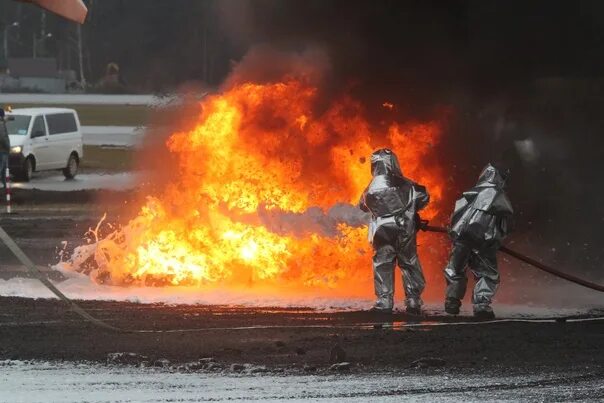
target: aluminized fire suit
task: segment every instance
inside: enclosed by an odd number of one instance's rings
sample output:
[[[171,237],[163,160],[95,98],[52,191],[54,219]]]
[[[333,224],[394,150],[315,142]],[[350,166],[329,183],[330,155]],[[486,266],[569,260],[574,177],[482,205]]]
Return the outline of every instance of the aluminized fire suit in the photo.
[[[503,189],[504,185],[504,179],[498,170],[489,163],[483,170],[475,187],[464,193],[462,197],[456,202],[454,211],[451,218],[451,227],[450,234],[453,241],[453,248],[451,252],[449,262],[444,271],[447,284],[446,294],[445,309],[448,313],[458,314],[461,301],[465,294],[467,285],[466,266],[469,266],[476,280],[472,300],[475,314],[480,315],[493,316],[490,304],[499,283],[499,276],[496,255],[502,240],[507,236],[513,210],[510,202]]]
[[[381,149],[374,152],[371,157],[371,170],[373,178],[361,197],[359,208],[372,214],[368,237],[374,248],[373,264],[375,292],[377,299],[374,309],[381,311],[391,311],[393,307],[394,281],[394,273],[395,261],[401,269],[406,297],[405,303],[409,312],[419,313],[422,302],[421,294],[425,286],[425,281],[417,253],[416,236],[419,217],[417,213],[429,203],[429,196],[425,188],[404,177],[395,154],[390,149]]]

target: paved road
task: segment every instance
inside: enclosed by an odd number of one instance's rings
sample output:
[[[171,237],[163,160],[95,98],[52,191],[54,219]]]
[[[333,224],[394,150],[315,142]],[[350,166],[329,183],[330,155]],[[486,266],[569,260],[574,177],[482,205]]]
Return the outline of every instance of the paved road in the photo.
[[[30,182],[18,182],[11,184],[14,189],[35,189],[47,191],[71,191],[100,189],[115,190],[128,190],[136,187],[140,176],[132,172],[110,173],[86,173],[78,174],[74,180],[66,180],[64,176],[51,171],[50,173],[37,173]]]
[[[144,128],[139,128],[131,126],[82,126],[83,141],[85,145],[106,146],[131,147],[135,147],[141,144],[144,134]]]
[[[0,103],[5,104],[21,104],[19,103],[46,105],[63,105],[67,104],[71,105],[75,104],[98,105],[154,105],[162,102],[163,98],[159,98],[151,94],[137,95],[133,94],[116,95],[108,94],[22,94],[0,93]]]

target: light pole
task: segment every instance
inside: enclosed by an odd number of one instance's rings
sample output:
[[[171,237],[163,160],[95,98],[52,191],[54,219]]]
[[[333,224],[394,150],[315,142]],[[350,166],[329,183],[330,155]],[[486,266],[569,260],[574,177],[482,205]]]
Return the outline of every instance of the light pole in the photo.
[[[4,29],[3,34],[3,38],[4,58],[6,62],[7,64],[8,62],[9,53],[8,46],[8,32],[10,28],[19,26],[19,22],[12,22],[14,23],[7,25]]]
[[[84,75],[83,56],[82,33],[81,28],[81,24],[77,24],[77,35],[78,39],[77,43],[78,47],[78,56],[80,76],[80,84],[83,89],[87,88],[86,87],[86,81]]]
[[[34,59],[37,57],[37,49],[38,43],[42,43],[43,44],[46,39],[52,38],[52,33],[48,33],[40,38],[41,39],[37,39],[36,35],[34,32],[33,39],[33,50],[32,55]]]
[[[81,25],[77,24],[76,34],[78,38],[68,37],[68,38],[71,43],[75,48],[77,52],[79,68],[80,78],[80,84],[82,88],[86,88],[86,80],[84,76],[83,52],[83,45]]]

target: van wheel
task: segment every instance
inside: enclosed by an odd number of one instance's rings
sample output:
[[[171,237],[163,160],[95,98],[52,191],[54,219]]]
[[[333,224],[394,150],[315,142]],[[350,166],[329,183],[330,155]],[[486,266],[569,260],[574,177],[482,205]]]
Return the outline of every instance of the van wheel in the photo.
[[[25,182],[29,182],[31,179],[33,175],[34,165],[33,160],[31,157],[27,157],[23,164],[22,171],[20,172],[19,179],[20,179]]]
[[[68,160],[66,168],[63,169],[63,173],[66,179],[72,179],[76,176],[78,169],[79,165],[79,161],[76,155],[75,154],[71,154]]]

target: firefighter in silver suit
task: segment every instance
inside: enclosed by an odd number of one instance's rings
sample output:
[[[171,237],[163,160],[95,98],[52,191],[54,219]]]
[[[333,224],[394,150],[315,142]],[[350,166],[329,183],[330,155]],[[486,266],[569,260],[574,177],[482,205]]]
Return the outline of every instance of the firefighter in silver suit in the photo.
[[[502,240],[508,235],[513,208],[504,190],[505,178],[494,165],[488,164],[483,170],[475,187],[463,193],[462,197],[457,201],[451,219],[450,235],[453,241],[453,245],[448,264],[444,271],[447,284],[445,306],[445,311],[450,314],[458,314],[467,286],[466,266],[469,266],[475,278],[475,284],[472,299],[474,314],[477,318],[490,319],[495,317],[490,305],[499,283],[499,274],[496,255]]]
[[[391,313],[393,308],[395,262],[401,268],[405,294],[406,311],[411,314],[421,314],[421,294],[425,286],[425,281],[417,252],[416,235],[420,222],[418,212],[428,204],[429,196],[424,186],[419,185],[404,177],[395,153],[388,149],[381,149],[374,152],[371,157],[371,171],[373,178],[361,197],[359,206],[363,211],[370,212],[372,217],[369,227],[368,237],[374,248],[373,265],[375,294],[377,299],[372,311]]]

